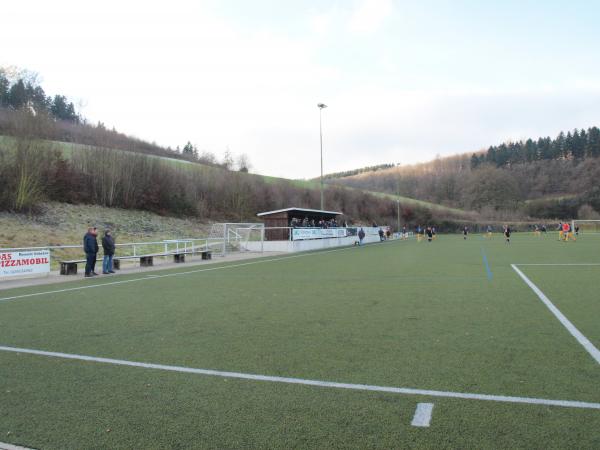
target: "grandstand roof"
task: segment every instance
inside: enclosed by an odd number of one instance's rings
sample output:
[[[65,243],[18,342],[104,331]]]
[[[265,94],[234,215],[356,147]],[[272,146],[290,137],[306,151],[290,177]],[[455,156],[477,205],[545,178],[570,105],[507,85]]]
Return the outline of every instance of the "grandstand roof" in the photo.
[[[322,210],[310,209],[302,208],[293,207],[271,211],[259,213],[256,215],[260,217],[263,216],[287,212],[292,212],[306,213],[326,215],[341,215],[344,213],[340,212]]]

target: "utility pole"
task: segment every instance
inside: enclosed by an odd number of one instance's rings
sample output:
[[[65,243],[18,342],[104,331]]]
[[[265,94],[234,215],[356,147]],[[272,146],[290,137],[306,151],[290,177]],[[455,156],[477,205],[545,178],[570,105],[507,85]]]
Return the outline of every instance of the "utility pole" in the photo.
[[[328,106],[322,103],[318,103],[319,113],[320,137],[320,167],[321,171],[320,184],[320,209],[324,211],[324,192],[323,171],[323,146],[322,123],[322,110]]]
[[[398,196],[397,198],[397,230],[399,234],[400,232],[400,201]]]
[[[400,193],[399,178],[397,178],[397,232],[400,233]]]

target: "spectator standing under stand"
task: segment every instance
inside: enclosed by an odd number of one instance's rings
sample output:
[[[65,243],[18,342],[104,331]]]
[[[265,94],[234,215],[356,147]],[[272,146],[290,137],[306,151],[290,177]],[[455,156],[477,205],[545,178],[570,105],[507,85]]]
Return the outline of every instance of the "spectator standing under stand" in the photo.
[[[98,275],[95,271],[95,267],[98,250],[99,249],[97,241],[97,231],[96,227],[89,227],[88,232],[84,235],[83,242],[83,247],[86,257],[85,277],[90,277]]]
[[[104,253],[103,262],[103,274],[110,274],[115,273],[113,270],[113,258],[115,251],[115,242],[111,232],[111,230],[106,230],[105,235],[102,239],[102,245]]]
[[[382,228],[379,228],[378,235],[379,233],[380,241],[384,241],[385,240],[384,236],[384,232]]]

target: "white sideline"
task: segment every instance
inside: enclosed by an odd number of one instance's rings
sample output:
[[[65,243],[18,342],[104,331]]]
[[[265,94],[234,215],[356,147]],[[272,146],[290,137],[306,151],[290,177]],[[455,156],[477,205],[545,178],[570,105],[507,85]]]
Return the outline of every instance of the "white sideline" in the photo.
[[[514,264],[510,265],[517,273],[534,292],[538,297],[569,332],[584,348],[592,357],[596,362],[600,364],[600,351],[578,330],[536,285]]]
[[[171,273],[160,275],[146,275],[140,278],[96,284],[50,291],[46,291],[0,298],[0,302],[4,302],[18,299],[58,293],[68,292],[80,290],[96,288],[106,286],[111,286],[141,281],[146,281],[152,279],[156,279],[197,273],[235,268],[251,265],[278,261],[303,257],[330,253],[358,248],[353,246],[346,246],[346,247],[330,250],[313,252],[308,252],[297,255],[287,256],[260,260],[243,263],[233,264],[215,267],[199,269],[181,272]],[[363,246],[359,248],[365,248]]]
[[[434,403],[418,403],[411,425],[417,427],[429,427],[430,425]]]
[[[34,450],[29,448],[13,445],[12,444],[4,443],[0,442],[0,450]]]
[[[158,364],[147,363],[66,353],[53,352],[30,349],[0,346],[0,351],[15,353],[19,353],[75,360],[167,371],[219,377],[302,385],[363,391],[370,391],[412,395],[419,395],[435,397],[453,398],[511,403],[541,405],[600,410],[600,403],[576,401],[496,395],[430,390],[410,388],[345,383],[337,382],[243,373]]]
[[[524,263],[522,264],[514,264],[514,266],[600,266],[600,263]]]

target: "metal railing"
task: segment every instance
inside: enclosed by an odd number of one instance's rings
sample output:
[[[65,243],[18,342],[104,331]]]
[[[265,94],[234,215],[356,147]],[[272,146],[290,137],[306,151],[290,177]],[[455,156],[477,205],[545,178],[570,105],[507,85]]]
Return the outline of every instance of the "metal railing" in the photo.
[[[178,253],[192,254],[202,251],[210,250],[216,255],[224,255],[231,251],[247,251],[248,242],[275,240],[293,240],[293,227],[265,227],[261,225],[250,224],[246,227],[234,227],[238,224],[224,224],[233,226],[231,228],[223,227],[224,236],[214,236],[211,231],[211,237],[199,238],[186,238],[144,242],[116,243],[115,257],[154,255],[160,254],[168,256]],[[51,267],[56,270],[60,261],[85,259],[82,244],[57,245],[0,248],[0,252],[36,250],[49,250],[51,255]],[[346,227],[346,236],[355,236],[361,227]],[[368,234],[375,234],[377,228],[363,227]],[[274,232],[278,235],[286,236],[282,239],[273,235],[274,239],[269,238],[270,232]],[[263,246],[256,247],[262,252]],[[329,238],[325,236],[321,238]]]
[[[178,253],[186,253],[192,255],[197,252],[210,250],[217,254],[221,253],[223,246],[223,238],[187,238],[183,239],[176,239],[157,241],[144,242],[116,243],[115,257],[134,256],[140,256],[152,254],[163,254],[167,256]],[[67,244],[63,245],[34,246],[20,247],[0,248],[0,252],[9,252],[46,249],[50,251],[52,268],[58,267],[58,263],[62,260],[85,259],[82,244]]]

